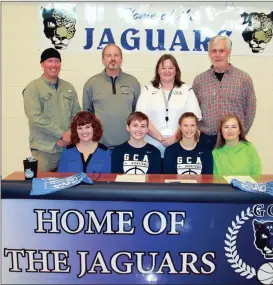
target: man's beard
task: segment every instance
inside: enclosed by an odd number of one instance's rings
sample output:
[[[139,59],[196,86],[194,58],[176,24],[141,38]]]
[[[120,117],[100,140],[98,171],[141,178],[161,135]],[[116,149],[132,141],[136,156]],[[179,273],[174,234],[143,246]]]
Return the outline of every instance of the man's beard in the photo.
[[[120,67],[116,66],[116,62],[112,63],[111,62],[108,66],[109,69],[111,70],[120,69],[118,68]]]

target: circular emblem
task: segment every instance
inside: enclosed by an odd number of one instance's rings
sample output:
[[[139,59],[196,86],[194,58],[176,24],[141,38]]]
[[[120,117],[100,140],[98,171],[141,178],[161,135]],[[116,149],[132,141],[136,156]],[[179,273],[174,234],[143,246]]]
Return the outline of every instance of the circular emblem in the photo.
[[[248,207],[245,213],[244,209],[240,215],[236,215],[236,221],[232,221],[232,226],[228,228],[228,233],[226,233],[226,237],[225,241],[224,241],[226,245],[224,248],[226,252],[227,261],[232,265],[230,266],[236,270],[234,271],[240,274],[240,275],[245,277],[248,279],[250,279],[256,276],[256,269],[248,265],[241,259],[237,250],[236,244],[237,234],[238,234],[240,229],[245,223],[247,221],[254,216],[253,212],[252,212],[250,207]]]
[[[144,170],[136,166],[134,166],[130,168],[129,167],[125,168],[124,166],[124,170],[126,174],[146,174],[147,170],[147,169]]]
[[[273,264],[271,261],[270,263],[266,263],[261,266],[257,272],[257,277],[259,281],[263,284],[273,284]]]
[[[33,178],[34,176],[34,172],[30,169],[26,169],[25,172],[25,177],[28,178]]]

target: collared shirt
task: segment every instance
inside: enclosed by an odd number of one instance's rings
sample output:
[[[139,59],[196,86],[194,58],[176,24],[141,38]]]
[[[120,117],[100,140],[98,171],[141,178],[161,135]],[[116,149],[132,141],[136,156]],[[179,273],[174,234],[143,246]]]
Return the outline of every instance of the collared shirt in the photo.
[[[202,113],[202,120],[199,125],[201,131],[208,135],[216,135],[219,122],[225,114],[230,113],[236,114],[242,121],[247,134],[254,120],[256,109],[256,98],[253,83],[251,77],[246,73],[241,70],[231,65],[226,71],[221,81],[218,80],[212,67],[196,77],[193,83],[193,89],[199,102]]]
[[[58,168],[58,172],[75,173],[79,172],[90,173],[111,173],[111,151],[105,146],[99,143],[96,149],[93,153],[89,155],[87,159],[85,160],[83,153],[80,152],[75,145],[70,145],[64,148],[59,161]]]
[[[136,105],[140,92],[140,85],[136,78],[126,73],[121,70],[119,76],[114,78],[110,76],[103,70],[102,72],[90,78],[85,84],[83,90],[83,109],[94,113],[100,120],[103,126],[103,135],[100,142],[110,148],[112,148],[128,140],[129,136],[126,129],[127,119],[131,112],[135,110]]]
[[[28,85],[23,91],[24,105],[25,112],[29,120],[30,135],[29,139],[30,143],[30,148],[45,152],[52,153],[61,152],[63,148],[59,148],[56,144],[64,132],[69,130],[72,117],[76,115],[80,111],[80,107],[77,94],[75,88],[68,82],[58,78],[58,89],[55,88],[55,84],[49,81],[43,74],[40,78],[36,79],[30,83]]]
[[[136,110],[143,112],[148,116],[150,120],[158,131],[163,135],[162,132],[166,126],[166,103],[163,96],[163,92],[166,99],[168,101],[169,91],[165,92],[160,85],[159,88],[155,88],[150,81],[142,90],[137,105]],[[178,128],[178,122],[179,118],[183,113],[188,112],[192,112],[196,115],[199,120],[202,118],[201,111],[196,97],[191,87],[184,83],[181,87],[174,87],[172,93],[171,97],[168,103],[168,122],[167,126],[171,131],[173,136]],[[147,134],[145,140],[156,147],[161,151],[161,155],[163,158],[165,148],[162,143]]]

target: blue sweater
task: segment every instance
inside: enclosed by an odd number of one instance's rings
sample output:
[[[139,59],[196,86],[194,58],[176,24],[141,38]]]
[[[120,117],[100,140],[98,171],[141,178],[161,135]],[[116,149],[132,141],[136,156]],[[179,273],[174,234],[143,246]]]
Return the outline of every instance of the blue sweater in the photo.
[[[213,165],[212,152],[205,150],[198,142],[196,146],[193,150],[185,150],[180,144],[180,142],[178,142],[166,148],[164,156],[164,173],[169,174],[181,174],[190,175],[209,174],[213,174]]]
[[[107,147],[99,143],[97,148],[94,153],[89,155],[88,159],[85,161],[82,153],[78,151],[75,145],[71,145],[64,149],[61,155],[58,165],[58,172],[67,172],[76,173],[80,172],[89,173],[111,173],[111,151],[107,149]]]
[[[148,143],[144,147],[138,148],[132,147],[127,141],[114,149],[112,153],[112,173],[140,174],[161,174],[161,155],[159,150],[154,146]]]

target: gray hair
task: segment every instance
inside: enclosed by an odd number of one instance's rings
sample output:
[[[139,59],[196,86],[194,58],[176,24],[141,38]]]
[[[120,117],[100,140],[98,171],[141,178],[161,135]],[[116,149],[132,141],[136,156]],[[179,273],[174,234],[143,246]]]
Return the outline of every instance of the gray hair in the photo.
[[[122,51],[120,47],[115,44],[111,43],[107,45],[103,48],[102,53],[102,59],[104,57],[105,51],[109,46],[113,46],[117,47],[120,53],[121,57],[123,57]]]
[[[220,40],[224,40],[226,45],[226,48],[229,50],[231,50],[232,46],[232,42],[229,37],[225,36],[216,35],[218,36],[214,36],[209,42],[208,47],[209,52],[211,50],[211,46],[215,43]]]

